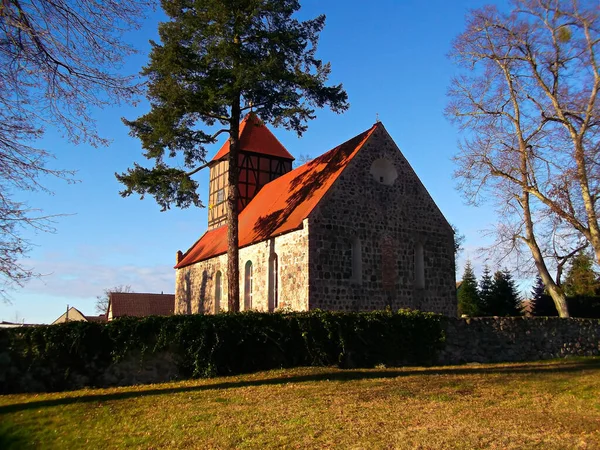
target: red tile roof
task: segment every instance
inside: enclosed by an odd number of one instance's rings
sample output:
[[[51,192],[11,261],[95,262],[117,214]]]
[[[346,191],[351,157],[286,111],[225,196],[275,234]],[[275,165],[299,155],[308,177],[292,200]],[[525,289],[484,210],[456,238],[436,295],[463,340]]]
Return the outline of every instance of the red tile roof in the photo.
[[[264,154],[293,160],[294,158],[277,139],[257,116],[255,113],[249,113],[240,124],[240,150]],[[230,144],[228,139],[211,161],[215,161],[219,160],[229,153]]]
[[[113,318],[125,316],[143,317],[153,315],[172,315],[174,311],[175,298],[174,294],[133,293],[111,293],[109,300],[110,303],[109,308],[111,309]]]
[[[102,323],[107,321],[106,315],[92,316],[86,316],[88,315],[84,316],[88,322],[97,322]]]
[[[240,214],[238,218],[239,226],[239,246],[244,247],[287,232],[301,228],[303,221],[319,202],[348,164],[375,130],[381,124],[377,123],[373,127],[315,159],[276,179],[265,185]],[[184,255],[182,260],[174,268],[181,268],[227,252],[227,225],[206,232]]]

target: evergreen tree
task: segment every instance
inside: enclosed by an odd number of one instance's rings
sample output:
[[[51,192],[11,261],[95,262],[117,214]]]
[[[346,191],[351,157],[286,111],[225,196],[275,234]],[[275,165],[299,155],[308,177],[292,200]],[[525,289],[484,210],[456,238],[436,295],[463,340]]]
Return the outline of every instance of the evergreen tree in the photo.
[[[522,314],[521,301],[514,281],[511,274],[506,269],[503,271],[497,271],[494,275],[489,307],[486,312],[490,315],[499,316],[516,316]]]
[[[481,315],[481,308],[476,278],[471,265],[471,261],[467,261],[465,267],[462,282],[458,290],[458,311],[460,315],[475,316]]]
[[[479,294],[482,312],[483,315],[488,315],[488,310],[492,300],[491,300],[493,284],[493,280],[490,271],[489,267],[486,265],[484,268],[480,283],[479,284]]]
[[[541,299],[544,294],[545,286],[541,277],[538,274],[531,292],[530,306],[530,310],[532,315],[537,315],[536,310],[539,306],[541,302]]]
[[[531,314],[534,316],[542,316],[546,317],[551,316],[559,316],[553,300],[546,292],[546,288],[540,276],[538,275],[531,294],[532,295],[531,306]]]
[[[230,311],[239,311],[238,206],[238,181],[239,123],[244,112],[254,110],[264,121],[296,131],[300,135],[307,129],[306,122],[315,117],[314,108],[329,106],[335,113],[348,109],[347,96],[341,85],[325,86],[331,67],[315,57],[319,35],[325,24],[324,15],[302,22],[292,17],[300,8],[299,0],[162,0],[162,7],[170,20],[159,25],[161,43],[151,42],[150,62],[142,72],[149,78],[147,94],[151,104],[150,112],[133,121],[124,120],[133,135],[141,139],[145,157],[154,160],[154,167],[149,169],[136,165],[116,178],[126,186],[120,195],[151,194],[165,211],[172,205],[179,207],[202,206],[198,191],[198,183],[191,177],[205,166],[206,156],[204,145],[214,143],[221,133],[226,133],[230,142],[228,181],[228,294]],[[219,129],[215,133],[198,129],[198,123],[210,128],[217,124]],[[167,158],[173,158],[182,155],[169,167]]]
[[[581,252],[574,257],[564,282],[563,287],[567,296],[596,296],[600,290],[600,285],[598,273],[593,270],[593,259],[587,253]]]

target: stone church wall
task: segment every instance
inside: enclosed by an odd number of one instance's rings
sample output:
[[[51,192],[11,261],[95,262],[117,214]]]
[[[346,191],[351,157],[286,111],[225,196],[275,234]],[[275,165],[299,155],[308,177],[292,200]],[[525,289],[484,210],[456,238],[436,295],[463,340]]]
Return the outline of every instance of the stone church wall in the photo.
[[[328,310],[365,310],[410,308],[456,316],[454,241],[453,231],[398,148],[385,130],[378,129],[349,164],[309,218],[309,226],[311,235],[309,251],[310,291],[310,307]],[[353,263],[353,254],[359,244],[361,264]],[[415,265],[422,251],[422,270]],[[424,279],[420,281],[417,274],[420,270]]]
[[[308,223],[305,219],[302,229],[295,231],[240,249],[239,253],[240,281],[240,310],[245,310],[245,268],[248,261],[252,261],[253,277],[252,310],[266,311],[274,309],[269,303],[269,260],[273,254],[277,254],[278,264],[278,309],[289,309],[299,311],[308,310],[308,254],[306,250],[308,243]],[[222,290],[219,310],[225,312],[228,308],[227,255],[225,254],[176,270],[176,287],[175,314],[215,313],[216,274],[220,271],[222,279]]]

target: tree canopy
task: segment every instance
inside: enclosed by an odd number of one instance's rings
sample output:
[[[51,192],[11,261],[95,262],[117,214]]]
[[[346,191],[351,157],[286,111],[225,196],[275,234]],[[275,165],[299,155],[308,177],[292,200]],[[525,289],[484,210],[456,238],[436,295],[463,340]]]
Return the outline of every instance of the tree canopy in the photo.
[[[481,315],[481,304],[477,286],[477,281],[470,261],[467,261],[465,267],[461,283],[458,290],[458,311],[460,315],[475,316]]]
[[[522,314],[522,309],[521,300],[515,283],[509,271],[505,270],[495,272],[492,283],[491,293],[489,302],[486,306],[486,314],[493,316],[517,316]]]
[[[491,275],[489,267],[486,265],[484,268],[479,285],[479,292],[481,307],[481,313],[484,314],[489,310],[492,303],[493,287],[494,286],[493,279]]]
[[[457,122],[465,133],[456,160],[458,167],[456,174],[466,197],[473,203],[486,199],[497,205],[499,222],[496,228],[496,248],[502,255],[528,253],[524,260],[532,260],[562,316],[568,316],[565,294],[549,272],[554,262],[580,248],[582,238],[591,245],[600,262],[600,229],[597,216],[597,199],[600,192],[600,175],[598,161],[598,140],[600,125],[597,97],[600,89],[600,11],[595,2],[578,2],[567,0],[515,0],[511,11],[505,13],[492,5],[473,11],[468,16],[466,30],[454,41],[452,58],[463,70],[453,80],[449,93],[448,117]]]
[[[563,285],[565,292],[568,296],[595,296],[600,294],[600,281],[598,273],[593,269],[594,262],[592,257],[584,252],[581,252],[574,257],[568,270]]]
[[[329,107],[337,113],[348,109],[347,96],[341,84],[326,86],[331,68],[316,56],[319,34],[326,23],[323,15],[307,21],[298,21],[293,15],[301,8],[298,0],[179,0],[175,2],[163,1],[162,6],[169,20],[159,25],[160,43],[153,42],[149,63],[142,72],[148,79],[148,96],[152,110],[137,119],[124,121],[142,142],[145,157],[155,162],[150,169],[136,164],[125,173],[115,175],[125,188],[120,194],[127,196],[133,194],[152,195],[164,211],[171,207],[203,206],[198,190],[198,183],[193,177],[206,163],[206,145],[214,143],[220,134],[225,133],[230,141],[228,191],[228,295],[230,311],[239,309],[237,213],[237,182],[239,122],[244,111],[255,111],[263,121],[295,131],[300,135],[307,129],[307,121],[315,118],[315,108]]]

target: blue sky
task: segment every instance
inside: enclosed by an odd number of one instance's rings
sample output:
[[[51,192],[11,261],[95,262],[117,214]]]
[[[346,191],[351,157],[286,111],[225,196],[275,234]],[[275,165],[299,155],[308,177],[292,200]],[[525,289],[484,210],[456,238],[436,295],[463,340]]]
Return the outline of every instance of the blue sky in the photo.
[[[443,116],[447,87],[455,69],[447,57],[452,40],[463,30],[466,12],[491,2],[475,0],[381,0],[371,3],[352,0],[302,1],[301,19],[324,13],[328,18],[321,36],[318,56],[332,64],[331,83],[342,82],[349,96],[350,108],[343,116],[320,110],[302,138],[281,129],[271,129],[293,155],[307,154],[314,157],[369,128],[378,116],[415,170],[444,214],[466,237],[459,273],[465,257],[476,258],[476,248],[486,243],[480,232],[494,222],[491,209],[466,206],[455,186],[452,158],[456,151],[459,133]],[[95,115],[100,133],[113,141],[106,149],[71,145],[62,138],[59,130],[49,130],[39,145],[52,151],[57,157],[49,163],[50,167],[77,170],[75,185],[48,179],[46,185],[55,195],[36,194],[18,197],[50,214],[66,214],[56,220],[56,234],[26,234],[35,245],[25,263],[45,275],[10,293],[13,302],[0,305],[0,320],[49,323],[63,313],[67,304],[78,308],[85,314],[94,314],[95,297],[115,285],[130,284],[135,292],[174,292],[174,263],[177,249],[186,250],[206,230],[206,209],[171,210],[163,213],[151,197],[141,201],[137,197],[121,198],[114,173],[124,171],[135,162],[146,164],[139,141],[130,136],[120,117],[135,118],[148,111],[147,101],[134,106],[98,110]],[[123,70],[136,74],[147,61],[148,39],[157,39],[157,23],[164,18],[159,11],[150,15],[143,28],[127,37],[141,53],[129,60]],[[205,171],[198,176],[206,201],[207,175]],[[209,158],[219,149],[222,142],[209,149]],[[481,262],[475,263],[478,274]]]

